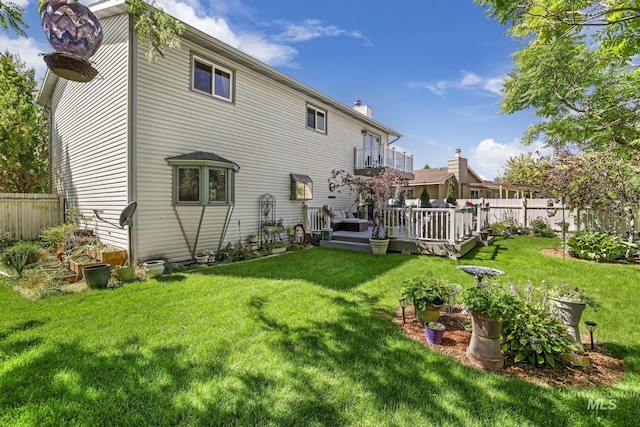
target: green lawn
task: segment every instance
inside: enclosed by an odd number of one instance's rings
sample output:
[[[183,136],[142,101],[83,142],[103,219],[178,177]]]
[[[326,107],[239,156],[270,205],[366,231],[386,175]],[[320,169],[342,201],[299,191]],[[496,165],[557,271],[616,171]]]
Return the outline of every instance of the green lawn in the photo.
[[[498,238],[492,246],[476,250],[459,262],[437,258],[391,254],[380,256],[318,248],[247,262],[166,276],[113,289],[92,291],[31,302],[21,298],[6,280],[0,282],[0,426],[119,425],[302,425],[520,425],[636,425],[640,411],[640,267],[627,265],[603,265],[549,257],[537,251],[559,245],[559,240],[522,237]],[[612,387],[575,390],[539,386],[466,367],[406,337],[390,320],[396,306],[401,281],[409,276],[426,273],[471,287],[475,280],[454,267],[459,264],[483,265],[504,270],[504,280],[558,283],[562,281],[584,287],[598,298],[602,308],[595,313],[588,308],[583,317],[597,321],[596,339],[625,359],[627,374],[622,382]],[[595,410],[588,405],[598,399],[615,400],[615,409]]]

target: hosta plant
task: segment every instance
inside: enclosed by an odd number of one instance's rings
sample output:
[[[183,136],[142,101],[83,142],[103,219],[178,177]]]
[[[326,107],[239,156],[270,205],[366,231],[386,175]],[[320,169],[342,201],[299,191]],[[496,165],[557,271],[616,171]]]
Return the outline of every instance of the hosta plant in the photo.
[[[515,315],[504,322],[501,333],[502,352],[515,351],[514,361],[519,362],[525,360],[532,364],[547,364],[553,367],[555,363],[554,355],[572,351],[572,344],[566,333],[566,327],[541,306],[526,303],[522,305],[523,309],[518,311]],[[532,344],[531,338],[539,339],[539,344]]]

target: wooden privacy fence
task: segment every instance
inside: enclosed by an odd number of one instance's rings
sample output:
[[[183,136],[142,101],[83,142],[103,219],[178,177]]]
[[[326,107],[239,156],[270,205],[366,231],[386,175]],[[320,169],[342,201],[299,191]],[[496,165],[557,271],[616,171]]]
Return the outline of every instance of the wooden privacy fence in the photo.
[[[64,196],[53,194],[9,193],[0,193],[0,232],[10,232],[13,240],[34,240],[39,237],[41,230],[64,223]]]

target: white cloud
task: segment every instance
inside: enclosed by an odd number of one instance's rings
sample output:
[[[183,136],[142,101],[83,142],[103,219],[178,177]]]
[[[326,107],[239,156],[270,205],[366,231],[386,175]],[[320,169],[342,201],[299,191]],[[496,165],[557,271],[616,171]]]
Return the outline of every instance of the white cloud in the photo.
[[[363,40],[368,43],[367,39],[359,31],[347,31],[332,25],[324,26],[319,20],[309,20],[299,23],[279,21],[267,26],[271,27],[276,26],[283,29],[281,33],[276,35],[271,35],[255,32],[234,31],[225,17],[205,15],[207,8],[200,6],[199,0],[186,0],[179,2],[174,2],[167,0],[159,0],[158,5],[169,14],[190,25],[248,54],[272,66],[282,66],[295,67],[293,60],[298,54],[297,50],[289,44],[302,42],[323,37],[333,37],[344,36]],[[236,2],[229,8],[221,7],[219,3],[214,4],[213,10],[223,13],[231,11],[237,11],[243,14],[251,14],[250,10],[243,6],[241,2]]]
[[[437,95],[442,96],[449,89],[473,90],[498,95],[502,95],[502,78],[492,77],[484,77],[472,72],[461,70],[462,75],[460,79],[454,80],[442,80],[435,83],[415,81],[408,82],[407,87],[415,89],[426,89]]]
[[[332,37],[345,36],[364,40],[364,36],[358,31],[348,31],[332,25],[327,26],[323,26],[321,21],[309,19],[300,23],[279,21],[278,23],[284,28],[283,32],[277,36],[277,39],[292,43],[301,42],[323,37]]]
[[[159,0],[158,5],[169,14],[184,22],[254,57],[272,66],[284,66],[289,65],[298,52],[292,47],[283,44],[270,42],[266,36],[256,33],[237,33],[232,30],[225,18],[212,16],[200,16],[191,4],[200,4],[190,0],[189,3],[179,2],[172,2],[168,0]],[[204,9],[202,7],[198,12]]]
[[[460,87],[464,87],[475,86],[482,82],[482,78],[481,78],[476,74],[471,72],[463,71],[462,70],[463,76],[463,77],[459,84]]]
[[[36,79],[40,79],[43,78],[47,68],[43,58],[38,54],[45,53],[52,50],[49,45],[43,46],[37,43],[34,39],[21,37],[15,38],[10,38],[5,35],[0,35],[0,51],[3,52],[8,51],[13,54],[19,54],[21,61],[25,63],[27,67],[35,69]]]
[[[542,154],[547,154],[547,149],[543,148],[543,144],[538,142],[528,146],[523,145],[518,138],[510,143],[501,143],[489,138],[483,140],[475,147],[471,147],[471,154],[469,157],[469,164],[473,170],[479,174],[483,179],[492,180],[496,177],[504,173],[505,164],[509,158],[514,157],[531,152],[539,152]]]

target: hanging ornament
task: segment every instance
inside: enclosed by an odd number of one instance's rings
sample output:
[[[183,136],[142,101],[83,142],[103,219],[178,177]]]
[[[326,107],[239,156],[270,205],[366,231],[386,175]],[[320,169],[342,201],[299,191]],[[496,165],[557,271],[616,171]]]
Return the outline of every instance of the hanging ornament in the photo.
[[[40,6],[41,23],[47,39],[55,51],[44,55],[44,59],[49,69],[60,77],[77,82],[89,82],[99,73],[92,66],[89,59],[101,45],[103,35],[102,28],[96,16],[85,6],[74,0],[48,0]]]

